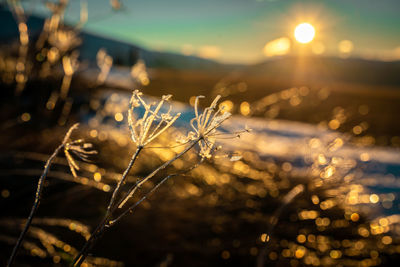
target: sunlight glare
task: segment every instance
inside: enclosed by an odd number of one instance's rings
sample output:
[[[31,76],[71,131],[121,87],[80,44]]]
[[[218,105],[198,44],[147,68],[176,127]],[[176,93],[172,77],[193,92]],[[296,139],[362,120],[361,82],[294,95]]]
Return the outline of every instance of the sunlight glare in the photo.
[[[295,39],[299,42],[305,44],[311,42],[314,38],[315,34],[315,30],[313,26],[311,24],[307,23],[300,23],[302,24],[297,25],[294,32]]]
[[[265,45],[263,51],[265,56],[270,57],[274,56],[278,56],[287,54],[290,50],[291,43],[290,42],[289,38],[285,37],[281,37],[281,38],[276,39],[269,42]]]

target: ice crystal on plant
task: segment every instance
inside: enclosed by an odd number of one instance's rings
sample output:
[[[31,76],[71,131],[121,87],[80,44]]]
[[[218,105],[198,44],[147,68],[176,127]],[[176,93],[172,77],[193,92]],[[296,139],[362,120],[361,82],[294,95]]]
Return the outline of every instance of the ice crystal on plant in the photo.
[[[128,113],[128,121],[132,139],[137,145],[142,147],[146,145],[152,141],[156,138],[171,126],[179,117],[180,113],[175,115],[171,115],[171,105],[167,112],[161,114],[161,109],[165,102],[169,101],[172,95],[164,95],[161,100],[157,103],[152,103],[148,104],[143,100],[141,91],[135,90],[132,95],[130,102]],[[136,108],[142,106],[145,110],[144,114],[141,118],[137,120],[134,118],[133,111]]]

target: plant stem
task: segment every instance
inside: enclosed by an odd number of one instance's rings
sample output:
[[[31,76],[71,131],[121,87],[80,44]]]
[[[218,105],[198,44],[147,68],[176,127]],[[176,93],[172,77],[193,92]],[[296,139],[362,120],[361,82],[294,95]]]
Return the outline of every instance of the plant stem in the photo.
[[[101,233],[103,229],[111,217],[112,214],[115,209],[114,205],[117,197],[121,189],[121,187],[124,183],[131,169],[139,154],[143,148],[143,146],[138,146],[122,176],[113,192],[112,196],[108,205],[106,213],[101,221],[93,232],[92,234],[76,257],[74,258],[73,263],[74,266],[80,266],[80,265],[86,257],[87,251],[91,248],[95,241]]]
[[[205,157],[202,157],[200,161],[196,164],[185,170],[181,172],[169,175],[164,178],[139,200],[133,204],[126,210],[120,215],[115,219],[109,222],[110,227],[121,220],[121,219],[129,213],[132,213],[135,207],[136,207],[142,202],[147,199],[149,195],[156,191],[159,187],[169,179],[175,176],[182,175],[198,167],[205,159]]]
[[[87,256],[88,252],[92,247],[102,232],[107,222],[110,218],[111,216],[111,212],[108,216],[103,218],[103,219],[93,232],[80,251],[74,259],[71,265],[72,266],[80,266],[83,262]]]
[[[160,166],[147,176],[135,184],[129,191],[126,195],[120,202],[117,206],[119,207],[117,208],[122,208],[127,201],[132,197],[135,191],[139,188],[147,181],[155,175],[161,170],[162,170],[168,166],[172,163],[177,159],[186,153],[198,143],[202,138],[198,138],[195,140],[193,140],[191,144],[173,158],[166,162]]]
[[[198,138],[192,141],[190,145],[172,159],[166,162],[160,166],[147,176],[135,184],[129,191],[125,196],[117,205],[113,205],[109,204],[106,214],[100,224],[96,228],[89,239],[81,250],[78,254],[74,259],[72,265],[75,266],[80,266],[84,261],[87,256],[88,252],[94,244],[99,237],[104,233],[105,229],[113,224],[110,220],[113,213],[117,208],[121,208],[132,196],[135,191],[144,183],[155,175],[160,171],[168,166],[172,163],[177,159],[186,153],[198,143],[202,138]],[[131,210],[141,202],[145,199],[142,198],[135,206],[135,204],[126,210],[123,214],[125,216]],[[165,178],[161,183],[165,182],[169,178],[176,175],[170,175]],[[162,184],[158,184],[150,193],[159,187]],[[130,169],[132,160],[131,161],[128,167]],[[118,220],[123,217],[119,216],[116,220]],[[115,202],[115,197],[113,198]]]
[[[121,178],[113,192],[111,199],[107,208],[106,216],[108,216],[115,202],[117,196],[121,189],[121,186],[125,183],[126,177],[127,177],[129,172],[137,158],[140,152],[143,148],[143,146],[138,146],[135,153],[134,154],[131,159],[127,168],[123,174],[122,178]]]
[[[40,204],[40,201],[43,188],[44,182],[50,169],[51,163],[56,157],[59,152],[66,144],[73,130],[77,128],[79,124],[74,124],[68,131],[65,136],[61,145],[58,146],[53,153],[49,158],[46,163],[44,167],[44,171],[39,179],[35,196],[34,202],[31,209],[30,213],[23,229],[14,247],[7,264],[7,267],[10,267],[13,263],[24,238],[30,226],[34,216]]]

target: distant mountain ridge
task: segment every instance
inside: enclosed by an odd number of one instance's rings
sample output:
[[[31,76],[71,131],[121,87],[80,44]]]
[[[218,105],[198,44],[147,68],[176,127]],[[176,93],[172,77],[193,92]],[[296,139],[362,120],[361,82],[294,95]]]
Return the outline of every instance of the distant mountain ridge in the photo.
[[[287,77],[310,81],[321,81],[325,82],[336,81],[376,85],[386,85],[400,87],[400,61],[392,62],[386,62],[352,58],[345,59],[332,57],[316,56],[299,57],[291,56],[276,57],[254,65],[226,64],[194,56],[186,56],[181,54],[166,52],[151,51],[133,44],[89,33],[83,32],[79,35],[82,39],[82,44],[79,49],[81,58],[95,64],[97,51],[103,47],[113,58],[115,65],[132,66],[139,58],[144,60],[147,66],[151,68],[161,68],[183,70],[197,70],[205,72],[221,71],[226,73],[235,70],[240,70],[243,74],[251,76],[259,76],[286,79]],[[0,5],[0,45],[18,39],[17,23],[11,13]],[[37,16],[30,16],[27,22],[30,36],[34,38],[42,30],[44,19]]]
[[[288,56],[273,59],[257,64],[251,66],[246,69],[247,75],[260,75],[274,77],[293,77],[300,80],[314,81],[323,80],[324,82],[337,81],[366,84],[375,85],[387,85],[400,87],[400,61],[386,62],[369,60],[357,58],[348,58],[344,59],[335,57],[313,56],[304,57]]]
[[[102,48],[106,49],[107,53],[112,56],[115,64],[125,66],[132,66],[139,58],[144,60],[147,66],[153,68],[165,68],[188,69],[213,69],[228,68],[232,66],[220,63],[210,60],[194,56],[187,56],[170,52],[163,52],[151,51],[130,43],[109,38],[81,31],[80,36],[82,40],[82,44],[79,48],[80,54],[80,58],[95,63],[97,51]],[[12,14],[7,9],[0,7],[0,23],[1,27],[0,34],[0,43],[7,43],[18,38],[18,26]],[[28,19],[27,23],[30,36],[36,39],[43,27],[44,19],[40,17],[32,15]]]

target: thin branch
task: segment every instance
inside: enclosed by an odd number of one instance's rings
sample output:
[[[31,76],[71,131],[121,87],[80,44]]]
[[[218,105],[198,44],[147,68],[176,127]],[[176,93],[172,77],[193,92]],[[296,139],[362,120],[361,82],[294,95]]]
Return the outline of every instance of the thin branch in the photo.
[[[147,176],[134,185],[122,199],[118,204],[114,205],[109,205],[110,209],[104,217],[103,219],[93,232],[91,236],[87,241],[84,246],[78,254],[73,261],[72,266],[80,266],[83,262],[87,256],[88,252],[96,242],[99,237],[104,233],[106,227],[110,227],[110,220],[112,215],[117,209],[122,207],[132,196],[135,191],[144,183],[155,175],[160,171],[168,166],[177,159],[183,155],[196,145],[202,138],[197,138],[199,139],[194,140],[190,145],[172,159],[166,162],[160,166],[155,170]]]
[[[74,124],[68,131],[65,136],[61,144],[57,147],[53,153],[49,158],[46,163],[44,167],[44,171],[39,179],[35,196],[34,202],[27,220],[23,229],[14,247],[7,264],[7,267],[10,267],[13,263],[24,238],[30,226],[34,216],[40,204],[40,201],[43,188],[44,182],[50,169],[52,162],[56,157],[57,155],[67,143],[73,131],[77,128],[79,124]]]
[[[102,222],[97,227],[78,255],[75,258],[73,262],[73,266],[80,266],[84,261],[87,256],[88,252],[95,243],[100,236],[108,229],[113,226],[118,222],[124,217],[130,213],[132,213],[135,208],[141,203],[145,200],[153,193],[163,184],[169,179],[175,176],[182,175],[198,167],[202,163],[203,163],[206,157],[202,157],[198,163],[194,165],[183,171],[169,175],[164,178],[157,184],[139,200],[126,209],[126,210],[115,219],[110,221],[111,215],[110,213],[108,217],[103,218]],[[115,206],[111,213],[115,211],[117,206]]]
[[[192,141],[192,143],[186,148],[185,149],[170,160],[166,162],[160,166],[147,176],[141,180],[132,187],[127,194],[117,206],[119,207],[117,208],[122,208],[125,204],[133,195],[135,191],[141,187],[144,183],[150,179],[155,175],[161,170],[167,167],[177,159],[186,153],[198,143],[202,138],[197,138],[196,140]]]
[[[77,263],[78,267],[83,261],[81,262],[82,258],[84,260],[86,256],[86,252],[91,248],[95,241],[98,237],[99,232],[104,228],[104,226],[111,217],[113,211],[115,210],[114,205],[116,198],[121,190],[121,186],[124,184],[129,172],[137,158],[140,152],[143,148],[143,146],[138,146],[127,167],[112,194],[106,213],[102,220],[98,225],[89,238],[81,250],[73,260],[73,264]]]
[[[110,221],[108,227],[110,227],[121,220],[121,219],[129,213],[132,213],[135,207],[136,207],[142,202],[145,200],[154,192],[164,183],[169,179],[175,176],[182,175],[196,168],[202,163],[204,162],[205,158],[206,157],[202,157],[200,161],[196,164],[185,170],[181,172],[172,174],[169,175],[164,178],[139,200],[133,204],[126,210],[114,220]]]
[[[79,266],[83,263],[91,248],[104,232],[106,228],[117,222],[124,216],[133,210],[138,205],[147,198],[147,196],[159,188],[168,179],[178,174],[167,176],[155,186],[143,197],[139,201],[121,211],[123,212],[116,219],[111,220],[113,213],[124,206],[132,197],[135,192],[145,183],[152,178],[159,172],[167,167],[190,150],[198,143],[200,147],[200,154],[203,158],[210,157],[211,153],[214,149],[214,141],[209,139],[214,132],[224,121],[230,117],[230,113],[227,112],[220,115],[221,109],[219,109],[213,114],[220,96],[217,96],[209,107],[205,109],[200,116],[197,107],[200,96],[195,98],[195,118],[190,121],[191,126],[196,133],[190,132],[188,136],[188,146],[175,156],[158,167],[145,177],[132,186],[124,196],[120,200],[118,204],[114,204],[120,185],[116,189],[110,202],[105,216],[84,246],[73,261],[72,265]],[[169,112],[159,115],[158,114],[164,102],[168,100],[171,96],[163,96],[161,101],[155,105],[155,109],[151,110],[152,104],[146,104],[141,97],[141,93],[135,90],[132,95],[128,112],[128,120],[133,141],[140,147],[144,147],[173,124],[180,114],[178,113],[171,119]],[[146,109],[141,119],[134,123],[133,114],[133,109],[141,104]],[[151,126],[158,117],[167,124],[162,128],[160,123],[153,128],[153,132],[149,134]],[[194,124],[196,121],[197,127]]]
[[[140,152],[143,148],[142,146],[138,146],[135,153],[134,154],[131,159],[127,168],[123,174],[121,179],[119,181],[114,191],[108,206],[107,209],[106,216],[108,216],[111,211],[112,207],[113,207],[117,196],[120,191],[121,187],[125,182],[126,178],[127,177],[129,172],[137,158]]]

